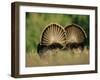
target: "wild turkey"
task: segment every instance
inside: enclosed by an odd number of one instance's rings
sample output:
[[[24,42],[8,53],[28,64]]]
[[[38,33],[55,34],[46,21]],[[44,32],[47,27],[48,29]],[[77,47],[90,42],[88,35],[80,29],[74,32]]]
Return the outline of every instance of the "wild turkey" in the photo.
[[[66,37],[65,32],[62,26],[61,26],[57,24],[51,24],[47,26],[44,30],[42,34],[40,44],[38,45],[38,49],[37,50],[39,54],[45,53],[47,50],[50,50],[59,48],[60,49],[64,47],[66,43]]]
[[[78,25],[74,24],[70,25],[69,25],[65,27],[66,37],[66,49],[73,49],[77,48],[75,49],[80,48],[82,50],[84,46],[84,41],[85,41],[87,37],[86,33],[82,27]]]

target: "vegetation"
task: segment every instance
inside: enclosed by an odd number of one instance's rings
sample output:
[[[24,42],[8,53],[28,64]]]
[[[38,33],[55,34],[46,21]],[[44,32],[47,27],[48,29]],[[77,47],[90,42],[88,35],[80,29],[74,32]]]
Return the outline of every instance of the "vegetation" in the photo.
[[[37,45],[39,44],[41,36],[43,30],[48,24],[53,23],[57,23],[63,26],[64,27],[73,23],[81,26],[86,31],[87,35],[87,39],[85,43],[86,46],[89,47],[89,16],[87,15],[77,15],[61,14],[57,14],[41,13],[37,13],[27,12],[26,15],[26,66],[30,67],[35,66],[57,65],[72,64],[85,64],[89,63],[89,48],[84,49],[82,53],[80,54],[73,54],[73,52],[69,50],[70,51],[62,51],[58,50],[57,52],[53,51],[49,52],[51,51],[47,52],[51,54],[47,54],[47,53],[40,58],[37,52]]]
[[[82,64],[89,64],[89,52],[87,48],[83,48],[85,49],[80,53],[71,51],[71,50],[66,51],[60,50],[59,49],[55,50],[49,51],[45,53],[40,57],[38,54],[33,52],[33,51],[26,55],[26,67],[42,66],[53,66],[57,65],[55,66],[60,65],[72,65],[77,64],[75,65]]]

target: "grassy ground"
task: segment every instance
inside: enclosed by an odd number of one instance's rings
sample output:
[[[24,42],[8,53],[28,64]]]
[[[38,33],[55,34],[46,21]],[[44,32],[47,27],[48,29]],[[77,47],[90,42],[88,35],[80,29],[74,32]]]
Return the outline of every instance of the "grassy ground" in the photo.
[[[89,50],[86,48],[84,48],[84,49],[81,53],[80,50],[76,49],[78,50],[57,50],[59,49],[56,50],[48,51],[44,54],[43,54],[40,59],[40,56],[38,54],[32,51],[32,52],[26,54],[26,67],[42,66],[48,66],[63,65],[72,65],[76,64],[74,65],[83,64],[89,64]]]

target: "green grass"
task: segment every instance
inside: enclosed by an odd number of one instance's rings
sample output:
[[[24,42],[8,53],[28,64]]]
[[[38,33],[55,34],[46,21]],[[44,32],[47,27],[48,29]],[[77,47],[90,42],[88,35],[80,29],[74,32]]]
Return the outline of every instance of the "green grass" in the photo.
[[[37,52],[31,51],[30,53],[26,54],[26,67],[30,67],[41,66],[49,66],[64,65],[72,65],[85,64],[89,64],[89,50],[85,47],[83,51],[81,53],[78,49],[76,50],[63,50],[55,49],[57,50],[48,51],[41,56],[41,59]]]

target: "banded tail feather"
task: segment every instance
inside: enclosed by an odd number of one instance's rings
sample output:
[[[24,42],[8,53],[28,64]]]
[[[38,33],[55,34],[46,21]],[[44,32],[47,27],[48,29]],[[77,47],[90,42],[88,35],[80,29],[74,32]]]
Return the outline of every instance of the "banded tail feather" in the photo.
[[[45,49],[47,49],[47,50],[52,50],[52,49],[60,49],[64,47],[66,43],[66,35],[65,35],[65,32],[63,27],[59,25],[54,23],[52,24],[47,25],[47,27],[44,30],[42,34],[40,44],[38,46],[40,46],[41,45],[41,47],[38,47],[38,53],[41,53],[44,52],[44,49],[46,51]],[[46,46],[46,48],[44,46]],[[44,47],[44,48],[43,48]],[[42,51],[43,50],[43,51]]]
[[[73,25],[69,25],[65,27],[66,37],[66,49],[77,49],[80,48],[78,49],[83,50],[84,46],[84,43],[87,37],[85,30],[80,26],[75,24],[71,24]]]

